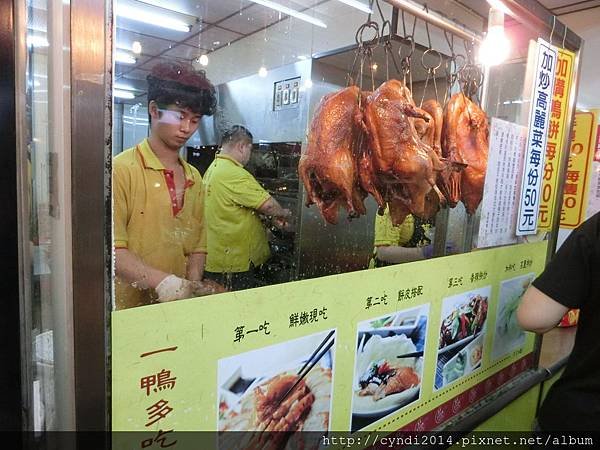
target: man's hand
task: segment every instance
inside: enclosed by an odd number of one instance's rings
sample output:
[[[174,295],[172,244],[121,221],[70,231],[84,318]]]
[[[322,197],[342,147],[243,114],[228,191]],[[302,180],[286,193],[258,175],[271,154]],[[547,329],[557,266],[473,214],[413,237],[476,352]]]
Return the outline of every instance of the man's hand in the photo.
[[[188,280],[176,276],[172,274],[166,277],[157,285],[155,289],[158,296],[158,302],[167,302],[182,299],[194,297],[194,283]]]
[[[206,280],[192,282],[193,288],[193,296],[203,296],[215,294],[225,292],[228,290],[220,284],[212,280],[204,279]]]

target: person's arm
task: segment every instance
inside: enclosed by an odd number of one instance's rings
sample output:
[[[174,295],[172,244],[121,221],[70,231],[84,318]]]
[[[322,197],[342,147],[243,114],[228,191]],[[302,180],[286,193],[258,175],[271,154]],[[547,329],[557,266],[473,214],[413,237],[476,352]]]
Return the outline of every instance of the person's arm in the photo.
[[[159,270],[150,266],[145,263],[136,255],[127,248],[115,248],[115,267],[116,275],[123,281],[131,284],[140,289],[145,289],[149,288],[154,289],[170,274]]]
[[[411,248],[399,246],[378,246],[376,249],[376,256],[378,259],[387,263],[402,263],[421,260],[425,259],[423,248],[417,247]]]
[[[274,216],[280,218],[287,219],[291,217],[291,211],[282,207],[275,199],[271,196],[258,207],[257,211],[265,215],[270,216]]]
[[[517,310],[517,320],[519,324],[523,329],[537,333],[542,334],[554,328],[560,321],[569,308],[556,301],[535,287],[531,285],[525,293]]]
[[[200,281],[203,277],[206,258],[206,253],[202,252],[192,253],[193,254],[188,255],[187,260],[186,274],[186,278],[191,281]]]

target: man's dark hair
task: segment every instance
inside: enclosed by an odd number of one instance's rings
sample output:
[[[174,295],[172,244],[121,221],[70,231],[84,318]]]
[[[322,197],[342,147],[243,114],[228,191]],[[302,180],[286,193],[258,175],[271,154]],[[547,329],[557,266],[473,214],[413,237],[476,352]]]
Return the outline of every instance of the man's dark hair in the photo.
[[[195,71],[191,66],[175,63],[161,63],[154,66],[151,73],[147,76],[148,86],[148,103],[153,100],[162,108],[173,104],[183,108],[189,108],[193,113],[211,116],[215,113],[217,103],[214,85],[207,79],[204,71]]]
[[[234,144],[243,140],[249,140],[251,143],[254,137],[248,129],[241,125],[235,125],[231,127],[231,128],[224,132],[221,138],[221,145],[232,143],[230,144]]]

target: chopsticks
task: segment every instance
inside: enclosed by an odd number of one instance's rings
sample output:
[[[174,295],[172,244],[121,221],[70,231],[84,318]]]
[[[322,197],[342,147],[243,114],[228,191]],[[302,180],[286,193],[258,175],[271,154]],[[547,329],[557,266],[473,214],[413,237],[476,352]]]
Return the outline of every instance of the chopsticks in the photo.
[[[285,401],[285,400],[293,390],[305,377],[320,360],[329,350],[333,346],[335,342],[334,338],[332,339],[335,330],[331,330],[325,338],[308,359],[301,369],[298,372],[298,379],[288,390],[282,397],[278,403],[277,407],[278,406]]]
[[[298,371],[298,375],[300,375],[315,356],[319,351],[329,340],[333,335],[335,332],[335,330],[331,330],[325,338],[315,350],[307,360],[303,367]],[[324,353],[319,356],[316,361],[317,361],[322,357]],[[330,345],[329,348],[331,347]]]
[[[302,367],[297,374],[299,378],[296,381],[286,392],[277,403],[275,410],[282,404],[295,388],[306,376],[320,360],[331,348],[335,343],[335,339],[333,336],[336,330],[331,330]],[[272,417],[265,427],[266,430],[274,418]]]
[[[418,351],[414,352],[401,355],[398,355],[397,358],[403,358],[418,357],[423,356],[424,352],[425,351]]]

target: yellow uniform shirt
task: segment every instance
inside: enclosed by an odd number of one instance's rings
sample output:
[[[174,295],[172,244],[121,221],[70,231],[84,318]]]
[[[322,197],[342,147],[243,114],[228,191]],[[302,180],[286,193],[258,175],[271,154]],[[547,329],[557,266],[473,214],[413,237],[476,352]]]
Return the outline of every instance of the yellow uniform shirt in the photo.
[[[249,270],[251,262],[256,266],[265,263],[270,256],[266,232],[255,210],[261,206],[271,196],[239,162],[225,155],[218,155],[204,174],[203,185],[205,200],[205,214],[207,222],[207,235],[208,251],[206,263],[206,271],[221,273],[237,273]]]
[[[414,247],[420,247],[428,244],[430,241],[427,236],[432,224],[428,221],[424,221],[417,219],[411,214],[406,217],[402,224],[394,227],[388,208],[386,208],[383,215],[376,215],[375,224],[375,231],[373,256],[369,263],[369,268],[376,268],[376,247],[387,246]]]
[[[185,175],[185,189],[182,209],[177,208],[172,171],[166,169],[150,148],[148,141],[144,140],[137,147],[129,149],[116,156],[113,161],[113,192],[114,244],[115,248],[127,248],[148,265],[168,273],[172,273],[180,277],[185,277],[187,256],[192,253],[206,252],[206,232],[203,220],[204,212],[201,176],[197,169],[180,159]],[[152,303],[155,296],[153,290],[140,290],[117,278],[115,290],[117,310]]]
[[[398,226],[394,226],[389,213],[389,209],[386,208],[384,215],[376,214],[375,225],[375,233],[374,246],[405,246],[411,239],[415,230],[415,224],[414,217],[409,214],[406,218],[403,223]]]

